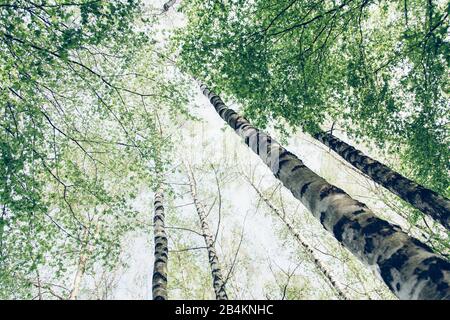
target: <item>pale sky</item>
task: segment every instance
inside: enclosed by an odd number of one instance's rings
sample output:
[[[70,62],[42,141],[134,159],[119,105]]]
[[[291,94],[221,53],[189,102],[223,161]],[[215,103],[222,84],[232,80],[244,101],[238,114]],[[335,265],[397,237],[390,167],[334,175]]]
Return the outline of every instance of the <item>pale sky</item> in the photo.
[[[313,286],[320,288],[326,284],[312,272],[311,264],[298,258],[298,245],[293,241],[283,242],[277,235],[282,224],[269,216],[267,207],[261,203],[257,211],[258,198],[252,188],[241,179],[237,178],[223,187],[224,208],[218,245],[219,259],[221,254],[226,257],[220,262],[229,263],[226,259],[230,257],[230,248],[221,248],[220,244],[232,235],[232,228],[242,228],[245,220],[244,237],[241,252],[245,253],[237,265],[237,272],[246,272],[238,267],[248,258],[254,272],[245,275],[250,283],[247,295],[239,298],[258,299],[265,299],[264,285],[274,280],[267,261],[268,257],[277,256],[277,266],[287,271],[302,262],[295,275],[313,280]],[[184,140],[177,143],[177,150],[180,156],[197,155],[191,159],[193,164],[203,164],[209,161],[235,166],[240,165],[248,169],[256,168],[256,176],[263,181],[261,189],[273,188],[279,183],[262,163],[259,158],[248,149],[231,129],[221,130],[226,127],[209,102],[192,82],[193,90],[198,92],[188,109],[200,118],[202,122],[186,124]],[[375,185],[347,166],[328,150],[306,135],[300,133],[291,137],[285,147],[298,156],[311,169],[355,198],[365,203],[378,215],[404,227],[407,225],[404,220],[385,206],[370,189]],[[130,268],[123,271],[113,297],[117,299],[151,299],[151,275],[153,264],[152,230],[129,238],[124,255]],[[288,216],[307,240],[321,252],[315,251],[322,260],[330,266],[339,281],[344,285],[351,282],[344,278],[346,267],[330,256],[340,250],[336,242],[291,194],[281,187]],[[151,204],[153,195],[144,190],[136,201],[135,207],[143,211],[148,211],[148,219],[152,218]],[[172,9],[162,19],[162,29],[183,25],[183,18]],[[392,298],[382,283],[366,272],[364,284],[368,291],[379,287],[385,298]],[[196,218],[196,213],[192,205],[176,208],[177,216]],[[200,192],[214,192],[216,186],[210,176],[199,186]],[[216,229],[217,213],[213,210],[209,218],[212,230]],[[358,297],[359,284],[347,289],[350,296]],[[176,200],[176,206],[192,202],[188,196]],[[363,146],[350,143],[371,155],[377,156]],[[365,269],[353,258],[349,257],[350,261],[360,268]],[[338,137],[347,140],[340,132],[334,132]],[[229,107],[238,110],[238,105],[230,103]],[[209,269],[206,259],[207,254],[205,249],[205,268]],[[373,292],[371,297],[380,298],[378,294]],[[169,251],[169,269],[172,256]],[[184,298],[178,295],[169,298]],[[202,239],[198,239],[198,243],[202,246]],[[161,7],[165,1],[158,1]],[[308,298],[321,298],[317,295]],[[412,230],[417,237],[421,235]],[[191,139],[187,133],[194,135]],[[186,237],[195,237],[187,234]]]

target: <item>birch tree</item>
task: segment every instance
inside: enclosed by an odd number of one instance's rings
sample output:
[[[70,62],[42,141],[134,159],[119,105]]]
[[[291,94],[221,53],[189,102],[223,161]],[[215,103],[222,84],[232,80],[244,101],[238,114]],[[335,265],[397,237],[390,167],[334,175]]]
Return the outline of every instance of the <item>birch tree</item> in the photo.
[[[202,92],[208,98],[221,118],[243,138],[245,142],[262,160],[271,170],[276,177],[299,199],[322,224],[326,230],[333,233],[340,242],[367,265],[374,268],[388,286],[401,299],[448,299],[450,291],[449,281],[450,263],[436,254],[427,246],[416,239],[410,237],[397,226],[375,216],[367,206],[360,202],[354,200],[341,189],[331,185],[304,165],[302,161],[293,154],[289,152],[269,136],[251,125],[247,120],[225,105],[218,95],[208,89],[205,85],[201,85]]]
[[[442,224],[445,228],[450,229],[450,200],[429,189],[422,186],[396,172],[385,165],[363,154],[360,150],[356,149],[338,138],[329,133],[320,133],[315,135],[315,138],[337,153],[349,163],[381,185],[401,198]]]
[[[163,11],[166,12],[176,3],[176,0],[171,0],[167,1],[166,3],[164,3],[163,7]]]
[[[382,152],[384,162],[396,157],[391,169],[444,197],[449,197],[449,171],[448,96],[445,92],[448,85],[448,1],[339,1],[322,1],[318,2],[263,0],[254,1],[208,2],[194,0],[182,2],[180,6],[188,21],[186,27],[180,28],[173,38],[177,61],[181,68],[193,76],[221,90],[218,94],[226,95],[242,103],[244,115],[259,128],[272,127],[286,135],[299,130],[315,135],[333,122],[338,123],[352,142],[361,143]]]
[[[306,241],[295,229],[291,223],[287,221],[283,213],[268,199],[248,177],[245,177],[248,182],[252,187],[258,195],[276,216],[281,219],[290,232],[298,242],[302,248],[306,253],[319,271],[327,281],[329,285],[339,298],[343,300],[350,300],[346,294],[335,279],[331,272],[324,263],[321,262],[310,245]]]
[[[215,242],[206,218],[206,213],[204,209],[204,206],[201,201],[198,197],[197,188],[195,177],[191,167],[187,162],[185,165],[188,172],[189,182],[191,195],[195,205],[200,221],[201,228],[204,239],[206,245],[213,283],[213,286],[217,300],[228,300],[228,298],[225,289],[225,285],[217,254],[215,247]]]
[[[155,258],[152,283],[152,294],[154,300],[167,300],[167,272],[168,250],[168,242],[165,229],[165,220],[163,200],[164,198],[162,188],[155,193],[154,202],[154,231],[155,253]]]

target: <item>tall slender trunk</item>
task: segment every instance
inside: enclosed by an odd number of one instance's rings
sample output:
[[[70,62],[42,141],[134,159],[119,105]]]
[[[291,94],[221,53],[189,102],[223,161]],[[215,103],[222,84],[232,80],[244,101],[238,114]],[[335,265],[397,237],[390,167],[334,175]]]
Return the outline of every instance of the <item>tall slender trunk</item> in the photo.
[[[80,289],[82,279],[84,275],[86,267],[86,264],[88,259],[87,254],[83,253],[79,258],[79,260],[77,270],[73,284],[72,289],[70,293],[69,300],[76,300],[78,297]]]
[[[402,299],[450,299],[450,263],[434,253],[429,247],[402,231],[400,227],[379,218],[364,204],[353,199],[342,190],[332,185],[305,166],[302,161],[283,147],[269,136],[251,125],[247,120],[225,105],[221,99],[204,85],[200,85],[204,95],[208,97],[218,114],[234,129],[237,134],[244,138],[245,142],[262,160],[272,171],[285,187],[290,190],[321,223],[340,242],[364,263],[372,268],[398,297]]]
[[[73,284],[72,289],[69,296],[69,300],[74,300],[78,299],[82,281],[86,271],[87,262],[92,254],[94,247],[91,242],[90,235],[90,228],[86,228],[83,233],[84,243],[81,249],[77,267],[77,271],[74,280]],[[100,231],[100,225],[98,220],[95,225],[96,225],[94,236],[94,239]]]
[[[176,3],[176,0],[170,0],[166,2],[163,6],[163,12],[167,12],[170,8],[171,7]]]
[[[247,179],[250,185],[251,185],[258,195],[271,210],[273,212],[280,218],[303,249],[319,271],[324,277],[327,281],[331,288],[337,295],[340,299],[345,300],[350,300],[349,298],[340,287],[336,280],[328,269],[320,260],[316,255],[312,248],[295,229],[290,222],[286,220],[284,214],[266,197],[262,193],[254,184],[250,179]]]
[[[377,183],[381,185],[435,220],[439,222],[450,231],[450,200],[440,195],[435,192],[420,185],[396,172],[385,165],[369,157],[362,152],[329,133],[319,133],[313,136],[325,145],[333,150],[349,163],[359,170],[364,173]]]
[[[154,259],[155,257],[152,281],[152,292],[153,300],[167,300],[167,273],[168,251],[168,242],[165,230],[165,216],[163,203],[164,197],[162,189],[160,189],[155,193],[154,202],[154,238],[155,248]]]
[[[203,204],[198,198],[196,182],[193,172],[190,166],[186,165],[188,173],[189,182],[190,190],[201,224],[202,234],[204,238],[208,253],[209,260],[213,282],[213,286],[217,300],[228,300],[222,275],[217,254],[215,248],[215,243],[213,239],[213,236],[206,219],[206,216]]]

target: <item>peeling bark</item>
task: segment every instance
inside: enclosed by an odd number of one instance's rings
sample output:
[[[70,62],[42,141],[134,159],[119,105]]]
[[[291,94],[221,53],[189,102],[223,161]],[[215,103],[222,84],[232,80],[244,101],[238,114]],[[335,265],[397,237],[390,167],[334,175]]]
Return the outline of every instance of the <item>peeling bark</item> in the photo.
[[[248,121],[233,110],[228,108],[218,96],[204,85],[200,85],[204,95],[208,97],[218,114],[243,138],[245,142],[262,160],[271,170],[275,176],[320,221],[324,228],[328,231],[351,252],[376,273],[400,299],[450,299],[450,263],[436,254],[426,245],[402,231],[400,227],[379,218],[364,204],[353,199],[342,190],[332,185],[309,169],[300,159],[290,152],[269,136],[251,125]]]
[[[249,180],[250,185],[251,185],[258,195],[271,210],[273,212],[280,218],[289,230],[290,232],[299,243],[303,250],[314,264],[319,271],[327,281],[331,289],[335,292],[339,299],[344,300],[350,300],[350,298],[346,295],[337,282],[334,278],[330,271],[320,260],[316,255],[312,248],[295,229],[285,218],[282,212],[277,208],[274,205],[268,198],[264,196],[260,190]]]
[[[152,292],[153,300],[167,300],[167,273],[168,251],[168,242],[165,230],[165,216],[163,202],[164,197],[163,192],[160,188],[155,194],[154,201],[154,235],[155,249],[154,258],[155,256],[152,283]]]
[[[440,223],[450,231],[450,200],[440,195],[435,192],[420,185],[401,175],[380,162],[369,157],[363,153],[329,133],[320,133],[313,136],[319,141],[334,151],[349,163],[368,176],[373,180],[416,208]]]
[[[213,236],[206,219],[206,214],[202,202],[198,199],[196,183],[195,178],[193,174],[192,169],[187,165],[190,190],[201,224],[202,234],[207,248],[209,261],[213,282],[213,286],[216,296],[216,300],[228,300],[222,275],[217,254],[215,248],[214,243]]]

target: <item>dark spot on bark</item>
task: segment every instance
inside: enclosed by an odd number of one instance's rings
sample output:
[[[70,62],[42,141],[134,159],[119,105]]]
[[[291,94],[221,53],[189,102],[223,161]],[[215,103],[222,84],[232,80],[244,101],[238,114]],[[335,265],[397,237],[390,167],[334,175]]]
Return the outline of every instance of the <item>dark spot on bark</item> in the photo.
[[[153,221],[154,225],[158,220],[161,221],[164,225],[164,217],[161,215],[156,215],[157,216],[154,216]]]
[[[235,130],[237,130],[236,128],[237,122],[239,119],[239,115],[237,114],[233,115],[231,115],[228,119],[228,123],[230,126],[231,127]]]
[[[256,154],[260,155],[259,154],[259,138],[260,140],[259,134],[260,134],[258,130],[256,133]]]
[[[426,208],[428,213],[436,220],[440,221],[445,227],[450,228],[450,213],[445,207],[442,202],[436,201],[436,198],[441,198],[438,194],[431,190],[425,188],[421,186],[414,189],[416,191],[408,192],[406,196],[410,203],[417,203],[419,197],[419,202],[429,203],[430,208]]]
[[[401,286],[400,283],[397,283],[396,287],[397,291],[400,291]]]
[[[390,289],[394,291],[393,284],[393,278],[391,273],[391,269],[395,269],[399,271],[409,259],[409,255],[405,252],[405,248],[403,247],[398,250],[389,258],[381,262],[378,262],[380,269],[381,275],[384,281]]]
[[[306,167],[306,166],[302,164],[303,165],[296,165],[292,168],[291,172],[293,172],[305,167]]]
[[[240,115],[236,120],[236,125],[234,129],[237,130],[239,130],[242,126],[246,124],[246,123]]]
[[[374,248],[373,239],[371,238],[366,238],[365,241],[364,252],[367,254],[372,253],[372,252]]]
[[[154,238],[155,244],[155,249],[162,249],[159,247],[163,247],[164,250],[167,250],[164,248],[167,244],[167,237],[165,236],[158,236]]]
[[[431,257],[426,259],[422,262],[426,267],[426,269],[416,268],[413,273],[416,274],[419,280],[424,280],[429,279],[436,285],[439,292],[444,292],[449,289],[449,285],[443,280],[444,276],[444,271],[450,272],[450,263],[441,258],[434,256],[436,257]]]
[[[326,216],[326,212],[321,212],[320,217],[320,221],[323,226],[324,224],[324,223]]]
[[[153,273],[153,279],[157,279],[159,278],[163,280],[163,281],[167,281],[167,277],[160,273],[160,272],[157,271]],[[160,286],[160,284],[156,284],[153,288]]]
[[[369,168],[369,164],[366,163],[361,166],[360,167],[361,171],[367,174]]]
[[[279,162],[279,166],[278,171],[280,172],[283,165],[284,165],[290,161],[290,159],[285,159],[280,161]]]
[[[333,228],[333,233],[338,241],[342,242],[343,236],[343,234],[346,228],[350,228],[355,230],[357,231],[361,230],[361,228],[360,224],[356,221],[354,221],[344,216],[337,222]]]
[[[240,127],[241,130],[244,131],[249,127],[251,127],[251,126],[248,122],[244,122]]]
[[[210,99],[210,101],[213,105],[220,101],[221,100],[219,96],[215,95]]]
[[[230,118],[233,115],[237,115],[237,114],[234,110],[230,109],[227,108],[224,114],[224,118],[228,123]]]
[[[295,157],[292,153],[286,150],[282,150],[284,151],[279,155],[279,159],[281,159],[287,156],[291,156]]]
[[[358,215],[363,213],[366,211],[364,209],[360,209],[355,211],[354,210],[353,215]]]
[[[336,194],[345,194],[345,192],[341,189],[335,186],[331,185],[326,185],[326,186],[322,188],[319,195],[320,199],[321,200],[322,200],[328,196]]]
[[[362,208],[367,208],[367,206],[363,203],[359,201],[356,201],[356,205],[357,205]]]
[[[221,118],[226,120],[225,115],[224,117],[224,113],[228,110],[230,110],[226,108],[222,108],[218,113],[219,113],[219,115]],[[222,106],[218,105],[216,106],[216,110],[217,110]]]
[[[417,246],[429,252],[433,252],[433,250],[427,245],[418,240],[419,239],[412,238],[412,242]]]
[[[303,196],[307,190],[309,186],[312,182],[309,182],[305,183],[302,187],[300,191],[300,196],[303,197]]]
[[[355,153],[359,151],[357,150],[353,147],[349,146],[343,153],[344,158],[348,161],[350,161],[351,156]]]
[[[370,236],[374,234],[379,234],[383,236],[387,236],[392,234],[396,231],[394,226],[392,225],[388,222],[384,220],[374,217],[372,217],[367,220],[367,224],[363,229],[363,234],[366,236]]]
[[[400,174],[396,173],[392,174],[394,175],[391,175],[388,181],[388,184],[396,186],[398,183],[398,181],[404,179]]]
[[[160,254],[160,258],[159,256],[155,261],[155,264],[160,263],[165,263],[163,264],[167,263],[167,259],[168,257],[167,253],[164,252]]]

